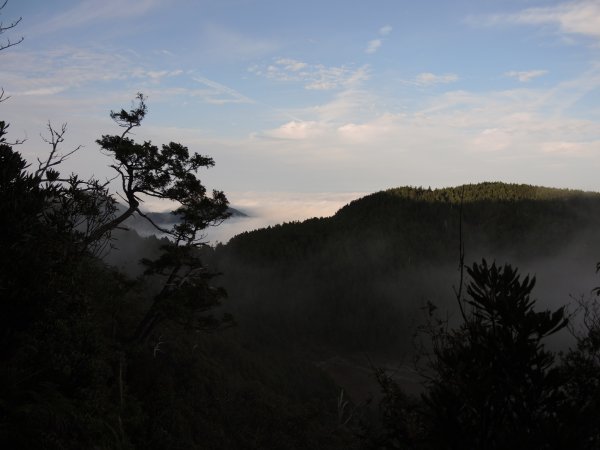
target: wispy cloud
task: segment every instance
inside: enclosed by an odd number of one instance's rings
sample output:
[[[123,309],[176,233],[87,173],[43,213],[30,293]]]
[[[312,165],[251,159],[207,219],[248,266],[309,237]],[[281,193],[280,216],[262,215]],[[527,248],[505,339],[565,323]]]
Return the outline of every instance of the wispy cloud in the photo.
[[[586,142],[570,141],[548,141],[543,143],[541,147],[542,152],[555,155],[559,155],[571,157],[584,157],[596,154],[600,151],[600,140],[593,141]]]
[[[389,35],[392,31],[393,27],[389,25],[385,25],[379,29],[379,33],[381,36],[385,36]]]
[[[243,231],[252,230],[294,220],[303,220],[315,217],[327,217],[333,215],[342,207],[350,202],[367,194],[367,192],[327,192],[317,193],[295,192],[234,191],[227,193],[233,207],[238,208],[249,216],[238,219],[234,218],[226,221],[218,227],[211,228],[207,232],[207,239],[212,242],[226,242],[235,235]]]
[[[383,45],[384,39],[380,38],[377,38],[369,41],[365,50],[365,53],[369,54],[373,54],[377,52],[379,48]],[[390,35],[393,28],[389,25],[385,25],[379,29],[379,35],[384,37]]]
[[[214,105],[237,104],[251,104],[255,101],[234,89],[212,80],[197,75],[193,75],[189,78],[183,78],[179,85],[171,86],[162,85],[145,89],[144,92],[150,97],[167,101],[171,100],[176,97],[184,97],[186,103],[191,99],[204,103]],[[204,86],[200,88],[192,87],[195,83]],[[190,79],[193,82],[191,87],[188,83]]]
[[[545,75],[548,73],[546,70],[532,70],[528,71],[510,71],[505,73],[505,76],[511,77],[516,79],[521,82],[528,82],[535,78]]]
[[[273,54],[277,49],[281,47],[282,42],[274,39],[269,39],[246,33],[217,24],[213,23],[204,23],[199,29],[199,34],[197,38],[198,51],[203,55],[214,61],[247,61]]]
[[[108,51],[102,51],[83,48],[64,47],[47,51],[6,53],[3,57],[3,86],[15,94],[22,93],[30,95],[48,95],[74,88],[93,86],[97,89],[102,88],[102,84],[117,80],[122,81],[136,79],[152,79],[148,71],[133,63],[129,55]]]
[[[368,66],[363,66],[358,68],[354,68],[343,66],[327,66],[320,64],[312,64],[289,58],[278,58],[271,64],[265,67],[255,65],[247,69],[252,73],[259,76],[264,76],[271,79],[284,82],[301,82],[306,90],[331,90],[344,88],[353,85],[368,78]]]
[[[209,103],[215,104],[238,103],[253,103],[253,100],[235,90],[217,82],[198,76],[194,76],[193,80],[209,87],[212,91],[204,99]]]
[[[554,24],[558,25],[561,31],[568,33],[581,34],[600,38],[600,2],[592,0],[567,3],[552,7],[526,9],[522,12],[513,16],[512,19],[518,23],[529,24]]]
[[[382,44],[382,40],[380,39],[376,39],[369,41],[369,42],[365,51],[366,53],[371,54],[375,53],[381,46]]]
[[[314,139],[323,136],[327,129],[325,124],[314,121],[301,121],[295,120],[286,123],[277,128],[272,130],[268,130],[260,135],[255,135],[258,137],[265,137],[286,140],[295,140]]]
[[[35,89],[26,90],[20,93],[21,95],[28,96],[49,96],[57,94],[63,92],[68,89],[66,86],[49,86],[46,87]]]
[[[547,7],[542,7],[528,8],[513,14],[498,14],[485,17],[473,17],[469,18],[469,22],[476,24],[481,24],[491,26],[505,24],[546,25],[553,25],[557,27],[559,32],[570,34],[577,34],[595,38],[600,38],[600,3],[596,0],[580,0]]]
[[[167,0],[129,0],[125,2],[121,0],[84,0],[72,8],[49,18],[44,24],[42,24],[34,31],[38,33],[48,32],[70,28],[80,27],[95,22],[105,20],[121,20],[143,15],[156,8],[166,3]]]
[[[381,103],[366,90],[346,89],[329,102],[299,113],[305,120],[286,121],[279,127],[256,134],[257,139],[247,144],[258,153],[268,148],[284,153],[287,160],[312,173],[319,173],[319,168],[331,163],[349,178],[359,182],[362,176],[376,176],[380,183],[393,185],[401,177],[403,183],[419,183],[423,176],[448,184],[497,178],[498,173],[510,174],[508,181],[526,181],[544,184],[556,184],[553,180],[571,157],[586,158],[593,166],[600,151],[600,136],[596,120],[572,116],[569,105],[599,87],[600,68],[593,68],[583,76],[545,88],[529,89],[525,88],[482,92],[452,91],[429,97],[418,107],[401,113],[371,108]],[[477,178],[469,178],[468,168],[478,166]],[[424,174],[424,167],[430,168],[431,173]],[[282,139],[287,140],[284,147],[279,143]],[[364,149],[378,149],[372,153]]]
[[[282,58],[278,60],[277,59],[276,64],[283,66],[283,70],[293,72],[297,72],[308,67],[307,63],[296,60],[289,58]]]
[[[157,71],[155,70],[150,70],[146,72],[146,75],[151,79],[157,81],[159,81],[167,77],[172,77],[182,75],[183,71],[179,69],[180,70],[167,71],[169,70],[161,70]]]
[[[408,80],[402,80],[403,83],[408,84],[425,87],[441,84],[446,84],[455,82],[459,80],[458,75],[452,73],[440,74],[436,74],[429,72],[425,72],[418,74],[415,78]]]
[[[180,69],[170,70],[147,67],[148,63],[132,54],[119,54],[114,51],[67,47],[54,50],[39,52],[16,52],[4,54],[3,61],[7,68],[3,74],[3,87],[12,95],[47,97],[63,93],[80,92],[85,88],[87,96],[100,93],[128,90],[141,90],[148,95],[164,98],[168,95],[193,97],[209,104],[246,103],[253,103],[252,99],[229,87],[204,77]],[[203,85],[204,89],[194,89],[198,82]]]

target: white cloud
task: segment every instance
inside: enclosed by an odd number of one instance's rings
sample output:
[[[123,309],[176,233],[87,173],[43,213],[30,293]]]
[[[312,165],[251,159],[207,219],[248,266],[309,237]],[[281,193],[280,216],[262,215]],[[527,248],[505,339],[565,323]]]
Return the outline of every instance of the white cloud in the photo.
[[[148,64],[134,54],[119,54],[112,51],[101,51],[82,48],[65,47],[49,51],[7,53],[3,58],[5,70],[3,74],[3,86],[9,95],[37,96],[52,96],[64,92],[69,92],[79,96],[85,89],[87,97],[99,94],[105,100],[124,90],[141,90],[146,94],[164,98],[168,95],[182,95],[199,98],[206,103],[214,104],[237,103],[253,103],[253,100],[233,89],[214,81],[179,69],[169,70],[144,67]],[[193,81],[205,85],[206,89],[195,89],[188,86]],[[170,79],[166,87],[165,79]]]
[[[197,39],[197,51],[205,57],[215,61],[246,61],[272,54],[280,47],[281,42],[273,39],[264,39],[253,35],[240,33],[238,30],[232,29],[212,23],[205,23],[199,30],[200,33]]]
[[[373,93],[355,86],[338,91],[329,102],[293,113],[305,120],[281,119],[278,125],[258,129],[252,138],[217,138],[192,130],[168,129],[153,141],[160,142],[176,137],[183,143],[195,149],[208,149],[217,161],[217,167],[209,175],[215,182],[215,186],[226,191],[252,189],[299,191],[310,178],[311,186],[318,190],[363,191],[408,184],[448,185],[502,178],[506,181],[554,185],[565,182],[565,164],[574,169],[573,157],[586,167],[597,168],[600,151],[600,134],[596,121],[573,117],[563,107],[566,100],[573,101],[598,88],[600,81],[600,67],[582,77],[544,89],[521,88],[503,91],[479,92],[453,91],[434,96],[428,95],[418,107],[392,114]],[[207,95],[224,85],[209,80],[196,95]],[[570,186],[589,188],[585,176],[580,176],[581,184]],[[232,204],[243,207],[244,203],[231,196]],[[222,98],[227,98],[226,91],[221,91]],[[93,136],[100,134],[97,126]],[[32,100],[23,114],[31,108]]]
[[[337,93],[332,99],[325,103],[321,104],[302,110],[301,115],[304,116],[315,117],[317,121],[338,124],[350,121],[363,121],[372,117],[376,112],[374,108],[377,101],[377,98],[367,90],[361,89],[357,86],[351,86],[344,90]]]
[[[211,88],[212,92],[210,92],[205,96],[205,100],[209,103],[215,104],[236,103],[254,103],[253,100],[235,90],[224,85],[200,76],[195,76],[191,78],[197,82],[205,85]]]
[[[447,185],[501,178],[507,181],[554,185],[562,181],[565,164],[575,164],[569,159],[572,155],[591,167],[598,167],[597,157],[600,153],[600,134],[596,121],[571,116],[567,104],[598,88],[600,67],[576,79],[544,89],[517,89],[476,93],[464,91],[451,91],[432,97],[417,108],[399,113],[376,109],[382,103],[368,91],[353,89],[344,90],[329,102],[297,113],[306,121],[290,121],[264,135],[265,139],[248,143],[256,155],[267,148],[280,153],[281,161],[293,162],[294,169],[318,179],[319,173],[336,174],[336,185],[365,189],[362,180],[370,180],[370,186],[382,187],[435,181],[442,185]],[[276,139],[288,138],[284,148]],[[591,188],[582,184],[577,187]]]
[[[382,44],[382,40],[380,39],[376,39],[369,41],[369,42],[365,51],[366,53],[371,54],[375,53],[381,46]]]
[[[446,84],[456,82],[459,78],[456,74],[450,73],[438,75],[430,72],[419,73],[413,80],[408,81],[404,81],[405,83],[412,84],[419,86],[430,86],[438,84]]]
[[[548,73],[546,70],[533,70],[529,71],[509,71],[504,74],[509,77],[514,78],[521,82],[528,82],[535,78],[545,75]]]
[[[500,14],[489,16],[485,18],[470,18],[470,22],[475,24],[494,25],[505,24],[505,23],[533,25],[555,25],[561,33],[584,35],[595,38],[600,38],[600,3],[596,0],[580,0],[547,7],[540,7],[528,8],[514,14]]]
[[[393,139],[398,131],[402,128],[402,122],[405,116],[389,114],[385,114],[380,117],[368,122],[358,124],[356,123],[347,123],[337,128],[337,133],[344,143],[355,145],[371,145],[376,142],[380,143],[389,139]]]
[[[385,36],[389,35],[392,31],[393,27],[389,25],[385,25],[379,29],[379,33],[381,36]]]
[[[83,26],[92,22],[104,20],[116,20],[129,19],[136,16],[141,16],[165,3],[165,0],[129,0],[125,2],[121,0],[84,0],[74,7],[51,18],[32,31],[35,33],[41,33],[54,31]]]
[[[552,141],[541,143],[541,149],[543,152],[555,155],[570,157],[582,157],[600,153],[600,140],[595,141],[586,142],[570,141]]]
[[[345,88],[355,85],[368,78],[368,66],[363,66],[358,68],[354,68],[343,66],[327,66],[320,64],[312,64],[289,58],[278,58],[271,64],[265,67],[255,65],[248,68],[248,71],[258,76],[263,76],[275,80],[285,82],[301,82],[306,90],[331,90]]]
[[[301,192],[287,192],[235,191],[227,194],[232,206],[246,213],[249,217],[229,219],[218,227],[209,229],[207,233],[207,239],[212,242],[227,242],[231,237],[244,231],[249,231],[286,222],[309,219],[315,217],[330,217],[346,204],[367,194],[369,192],[323,192],[319,193]]]
[[[514,16],[516,22],[527,24],[557,24],[562,32],[593,36],[597,38],[600,37],[600,3],[597,1],[578,1],[552,7],[538,8],[530,8]]]
[[[129,55],[112,52],[70,47],[63,47],[52,50],[32,52],[18,52],[8,53],[3,56],[3,85],[7,91],[16,94],[25,93],[29,95],[39,95],[56,93],[58,88],[62,91],[77,88],[92,86],[96,89],[102,88],[103,83],[136,79],[150,79],[148,71],[136,66]]]
[[[295,120],[286,123],[276,129],[266,131],[258,137],[265,137],[288,140],[301,140],[309,138],[319,138],[326,132],[326,125],[313,121],[299,121]]]
[[[383,39],[377,38],[379,39],[374,39],[369,41],[365,50],[365,53],[372,54],[376,53],[383,44]],[[391,25],[385,25],[379,29],[379,36],[387,36],[391,33],[392,29]]]
[[[317,193],[289,192],[234,192],[230,197],[233,204],[255,217],[268,217],[279,216],[279,221],[302,220],[313,217],[324,217],[331,216],[346,204],[366,194],[366,192],[323,192]]]
[[[357,69],[349,69],[342,67],[337,67],[329,68],[322,66],[317,66],[317,69],[314,74],[314,79],[305,86],[306,89],[313,90],[329,90],[339,88],[349,88],[357,85],[368,78],[368,66],[363,66]]]
[[[2,87],[12,96],[53,97],[58,102],[57,95],[64,92],[73,97],[99,97],[95,100],[103,104],[123,92],[140,90],[147,94],[160,91],[166,79],[184,76],[183,70],[159,70],[155,67],[144,67],[149,64],[136,55],[128,52],[120,53],[113,51],[66,46],[44,51],[25,51],[6,53],[3,57]],[[213,86],[210,90],[210,101],[224,99],[230,101],[243,102],[247,101],[239,93],[229,92],[222,86]],[[178,83],[190,82],[186,73],[184,78],[173,82]]]
[[[509,149],[513,142],[512,131],[499,128],[486,128],[479,133],[471,140],[472,148],[478,152],[496,152]]]
[[[67,90],[67,87],[63,86],[50,86],[41,88],[28,90],[22,92],[19,94],[26,96],[49,96],[57,94]]]
[[[145,72],[145,75],[153,80],[159,81],[163,78],[168,77],[172,77],[181,75],[184,72],[181,70],[175,70],[171,71],[163,70],[159,71],[152,70]]]
[[[277,59],[276,64],[283,66],[283,69],[289,71],[293,72],[297,72],[302,69],[309,67],[307,63],[296,60],[289,58],[282,58],[278,60]]]

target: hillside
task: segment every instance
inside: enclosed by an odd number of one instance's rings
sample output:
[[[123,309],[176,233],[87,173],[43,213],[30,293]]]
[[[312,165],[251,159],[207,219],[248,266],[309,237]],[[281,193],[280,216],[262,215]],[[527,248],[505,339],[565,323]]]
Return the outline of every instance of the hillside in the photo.
[[[463,238],[468,246],[486,244],[490,249],[519,253],[536,248],[536,255],[559,250],[565,243],[565,238],[574,237],[585,229],[592,229],[600,220],[600,193],[501,183],[482,183],[434,190],[408,187],[397,188],[378,192],[354,201],[339,210],[333,217],[294,222],[238,235],[225,247],[237,256],[257,261],[281,258],[283,260],[294,259],[302,255],[314,255],[337,243],[348,244],[340,241],[344,238],[353,239],[352,247],[371,248],[374,240],[377,247],[385,247],[388,253],[397,250],[396,258],[405,255],[405,262],[426,261],[436,255],[455,260],[459,233],[458,227],[462,194]],[[382,242],[398,244],[398,248],[391,249]],[[372,249],[366,254],[374,254]]]
[[[235,361],[246,357],[252,369],[242,367],[239,377],[245,383],[255,383],[262,396],[281,395],[285,398],[302,388],[302,378],[313,377],[309,385],[312,390],[299,398],[301,414],[310,414],[310,406],[301,403],[306,396],[327,403],[336,391],[336,386],[318,378],[325,372],[358,405],[374,395],[376,405],[380,390],[373,374],[372,364],[388,367],[400,379],[402,388],[411,393],[421,392],[420,379],[411,370],[416,328],[425,318],[424,306],[428,302],[435,303],[442,317],[457,318],[452,287],[458,283],[458,245],[461,204],[467,263],[485,258],[514,264],[524,273],[534,273],[539,280],[534,292],[541,307],[557,307],[569,302],[571,294],[587,293],[597,284],[594,269],[599,254],[600,194],[522,185],[486,183],[436,190],[405,187],[375,193],[348,204],[331,217],[288,223],[235,236],[228,244],[205,250],[204,259],[223,274],[214,281],[228,291],[225,309],[233,314],[237,324],[234,329],[215,338],[208,347],[213,363],[223,368],[222,383],[239,383]],[[132,233],[114,243],[125,252],[156,252],[161,241],[154,238],[143,239]],[[280,404],[268,407],[276,415]]]
[[[216,264],[224,274],[223,282],[230,295],[233,312],[253,323],[254,330],[262,329],[266,342],[275,330],[295,342],[306,342],[308,346],[338,350],[392,353],[411,351],[411,335],[422,314],[420,309],[427,300],[444,307],[453,308],[452,286],[458,282],[459,224],[462,198],[462,224],[467,263],[485,258],[511,263],[525,270],[535,270],[540,282],[537,294],[549,303],[567,303],[570,295],[586,291],[586,285],[594,276],[594,266],[599,254],[600,194],[571,190],[501,183],[483,183],[435,190],[405,187],[378,192],[352,202],[341,209],[332,217],[289,223],[238,235],[215,251]]]

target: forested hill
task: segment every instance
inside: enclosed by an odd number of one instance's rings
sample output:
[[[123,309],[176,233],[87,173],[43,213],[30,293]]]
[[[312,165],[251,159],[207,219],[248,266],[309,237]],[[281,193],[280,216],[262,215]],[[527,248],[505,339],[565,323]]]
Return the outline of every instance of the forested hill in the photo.
[[[600,245],[600,194],[580,191],[501,183],[484,183],[441,189],[405,187],[378,192],[352,202],[339,210],[333,217],[294,222],[241,234],[216,250],[217,263],[224,274],[225,285],[236,305],[238,314],[252,314],[257,311],[272,316],[274,327],[283,326],[301,336],[311,335],[336,347],[361,348],[367,350],[406,343],[409,324],[414,322],[418,307],[430,300],[440,304],[452,303],[452,285],[456,283],[459,252],[459,224],[462,210],[462,233],[465,245],[467,263],[486,258],[528,267],[541,260],[549,262],[560,260],[565,252],[574,252],[582,273],[592,276]],[[570,293],[566,284],[560,284],[566,302]],[[545,267],[536,263],[535,269],[539,275]]]
[[[600,194],[589,192],[496,182],[466,185],[452,188],[432,189],[401,187],[375,193],[354,201],[342,208],[331,218],[311,219],[301,222],[293,222],[241,234],[233,238],[226,247],[226,253],[233,253],[238,258],[263,263],[294,260],[334,251],[337,258],[346,252],[339,248],[349,246],[368,259],[386,256],[395,263],[429,262],[430,258],[457,259],[461,197],[462,201],[463,237],[467,251],[473,259],[479,257],[480,250],[499,251],[515,256],[532,255],[544,256],[560,250],[570,239],[580,237],[582,232],[595,228],[600,222]]]

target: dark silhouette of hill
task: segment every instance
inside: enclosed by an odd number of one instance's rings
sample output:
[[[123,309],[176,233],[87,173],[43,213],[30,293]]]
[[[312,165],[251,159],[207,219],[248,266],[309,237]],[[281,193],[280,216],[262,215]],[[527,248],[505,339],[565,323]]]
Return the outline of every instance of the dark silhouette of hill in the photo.
[[[410,353],[412,333],[422,314],[421,307],[428,301],[450,309],[454,307],[451,287],[458,282],[459,221],[462,202],[462,224],[467,262],[485,257],[491,260],[508,261],[526,269],[532,266],[543,281],[538,294],[542,299],[547,291],[566,304],[573,289],[587,289],[579,282],[593,277],[599,239],[595,232],[600,224],[600,194],[588,192],[494,182],[440,189],[405,187],[378,192],[352,202],[339,210],[333,217],[294,222],[240,234],[215,250],[215,262],[224,274],[223,283],[229,293],[234,314],[249,323],[248,327],[268,343],[301,342],[312,348],[399,355],[398,351]],[[556,268],[561,267],[562,277],[555,277]],[[544,278],[546,267],[552,275]]]

